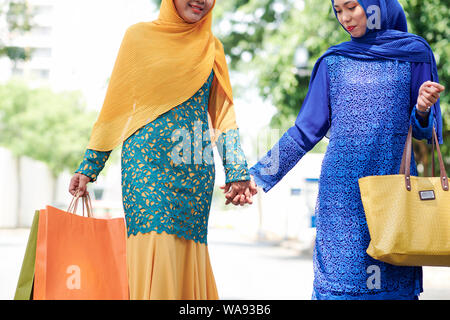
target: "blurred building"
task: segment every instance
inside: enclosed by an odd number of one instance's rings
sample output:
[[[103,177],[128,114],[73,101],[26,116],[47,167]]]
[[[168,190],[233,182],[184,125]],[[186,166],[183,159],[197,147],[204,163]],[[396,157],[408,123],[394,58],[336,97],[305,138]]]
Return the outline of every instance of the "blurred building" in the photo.
[[[153,20],[158,14],[151,1],[145,0],[128,1],[124,0],[109,1],[105,0],[28,0],[35,15],[33,31],[21,36],[12,37],[8,44],[33,49],[32,60],[15,64],[6,59],[0,59],[0,83],[14,76],[24,77],[34,86],[49,86],[56,91],[63,90],[81,90],[86,98],[88,108],[99,111],[102,105],[108,82],[122,37],[127,27],[136,22]],[[270,238],[310,238],[312,223],[311,207],[314,203],[314,183],[308,183],[306,179],[318,179],[322,155],[309,154],[268,194],[259,194],[260,198],[250,210],[254,210],[256,215],[245,217],[239,215],[240,222],[236,221],[235,226],[245,226],[245,232],[258,231]],[[65,209],[71,198],[68,189],[71,173],[67,172],[61,175],[56,182],[56,199],[52,200],[53,181],[50,172],[43,163],[24,157],[17,161],[7,149],[0,148],[0,227],[26,227],[30,225],[34,211],[50,204]],[[254,88],[248,88],[243,96],[235,99],[237,121],[241,131],[243,148],[249,160],[255,152],[255,142],[270,120],[276,109],[260,99]],[[97,201],[95,207],[106,214],[119,215],[122,211],[120,162],[109,168],[106,175],[101,175],[96,183],[88,185]],[[215,151],[216,175],[216,186],[223,185],[225,180],[220,158]],[[233,73],[233,85],[248,86],[248,76]],[[252,219],[247,226],[241,219],[256,217],[256,224]],[[233,215],[226,215],[226,220],[231,223]],[[18,167],[21,172],[20,185],[18,179]],[[21,212],[17,211],[19,200]]]
[[[24,62],[20,61],[10,67],[10,75],[15,75],[22,76],[34,81],[38,84],[49,81],[52,64],[53,41],[52,40],[54,25],[55,0],[29,0],[30,9],[34,14],[34,21],[35,27],[29,32],[21,36],[14,35],[8,45],[25,48],[32,50],[32,57],[30,61]],[[3,77],[8,76],[7,73],[2,73]]]
[[[39,86],[48,85],[56,91],[65,90],[81,90],[86,98],[88,107],[96,110],[101,108],[109,77],[123,36],[127,27],[137,22],[153,20],[157,12],[151,1],[139,0],[132,1],[118,0],[114,1],[100,0],[93,1],[81,0],[28,0],[30,10],[34,15],[32,21],[33,29],[25,34],[11,34],[6,41],[8,45],[32,49],[32,56],[29,61],[12,63],[6,58],[0,59],[0,82],[6,81],[12,76],[20,76],[26,79],[33,85]]]
[[[144,0],[136,0],[132,1],[120,0],[111,1],[103,0],[27,0],[34,15],[32,31],[22,34],[7,34],[2,40],[9,46],[28,48],[32,50],[32,55],[29,61],[13,63],[8,58],[0,58],[0,83],[4,83],[13,77],[25,79],[31,87],[48,86],[55,91],[72,90],[82,91],[89,109],[99,111],[102,106],[108,83],[120,44],[127,27],[137,22],[154,20],[158,13],[152,1]],[[56,199],[52,202],[53,179],[46,165],[27,157],[15,158],[8,149],[0,148],[0,227],[28,227],[31,223],[34,210],[42,208],[49,204],[65,208],[71,199],[68,189],[71,173],[67,172],[61,175],[56,182]],[[89,185],[92,191],[97,188],[101,189],[103,202],[98,207],[121,209],[120,164],[111,167],[107,177],[101,177],[95,185]],[[21,209],[17,210],[19,200]]]

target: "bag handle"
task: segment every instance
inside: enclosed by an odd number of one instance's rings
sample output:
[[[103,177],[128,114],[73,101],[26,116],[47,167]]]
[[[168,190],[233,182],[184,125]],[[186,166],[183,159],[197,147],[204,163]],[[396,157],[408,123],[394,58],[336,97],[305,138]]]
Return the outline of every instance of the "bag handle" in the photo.
[[[67,212],[74,214],[76,214],[78,205],[78,201],[81,197],[82,199],[82,207],[83,217],[85,216],[84,209],[86,205],[87,217],[93,217],[92,203],[91,202],[90,196],[88,192],[87,191],[86,196],[82,197],[80,195],[80,192],[77,192],[73,198],[67,210]]]
[[[405,175],[405,183],[407,191],[411,191],[410,167],[412,152],[412,125],[410,125],[402,157],[402,160],[399,174]],[[439,161],[440,169],[440,174],[441,184],[444,191],[449,191],[449,186],[448,177],[447,177],[443,159],[441,153],[437,136],[434,126],[433,127],[433,136],[432,140],[433,145],[432,158],[432,175],[435,176],[434,161],[434,147],[436,146]]]

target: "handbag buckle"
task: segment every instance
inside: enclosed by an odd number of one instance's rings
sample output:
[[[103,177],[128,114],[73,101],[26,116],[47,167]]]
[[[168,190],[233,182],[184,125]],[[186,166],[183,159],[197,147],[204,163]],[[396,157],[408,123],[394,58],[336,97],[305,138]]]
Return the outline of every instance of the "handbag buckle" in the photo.
[[[434,190],[428,190],[424,191],[419,191],[420,199],[423,200],[433,200],[435,199],[435,195]]]

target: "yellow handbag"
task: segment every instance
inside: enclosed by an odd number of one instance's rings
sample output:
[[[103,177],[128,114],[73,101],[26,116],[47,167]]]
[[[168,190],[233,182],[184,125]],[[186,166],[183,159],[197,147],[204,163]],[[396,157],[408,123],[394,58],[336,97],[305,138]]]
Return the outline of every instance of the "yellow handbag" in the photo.
[[[435,130],[433,128],[433,177],[422,177],[410,176],[410,170],[412,146],[412,127],[410,127],[404,149],[400,171],[398,175],[369,176],[359,179],[360,191],[371,239],[367,253],[375,259],[395,265],[406,266],[450,266],[450,197],[449,184]],[[434,150],[436,146],[440,167],[440,177],[434,177]]]

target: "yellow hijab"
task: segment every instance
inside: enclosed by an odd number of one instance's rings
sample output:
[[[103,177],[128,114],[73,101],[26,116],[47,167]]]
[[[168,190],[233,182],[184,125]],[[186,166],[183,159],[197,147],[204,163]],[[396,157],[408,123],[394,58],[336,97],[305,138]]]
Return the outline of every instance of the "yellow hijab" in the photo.
[[[214,78],[211,88],[208,110],[212,127],[222,132],[236,128],[235,117],[232,99],[232,91],[223,47],[220,41],[211,32],[212,16],[212,8],[199,22],[188,24],[178,15],[173,0],[162,0],[158,19],[151,22],[140,22],[129,27],[124,35],[110,79],[103,106],[96,122],[93,127],[88,148],[99,151],[110,151],[125,140],[141,127],[154,120],[159,116],[187,100],[195,94],[206,81],[212,70],[214,70]]]

